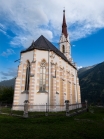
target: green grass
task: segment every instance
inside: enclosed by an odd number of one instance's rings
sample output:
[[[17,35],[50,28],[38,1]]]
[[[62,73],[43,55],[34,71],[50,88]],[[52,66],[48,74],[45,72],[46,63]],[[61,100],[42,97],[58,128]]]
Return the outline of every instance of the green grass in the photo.
[[[93,114],[89,112],[85,112],[76,116],[72,117],[60,116],[46,116],[48,117],[42,116],[34,118],[28,118],[28,119],[16,117],[8,116],[4,115],[0,115],[0,139],[104,139],[104,108],[99,108],[93,107],[94,111],[94,113]]]

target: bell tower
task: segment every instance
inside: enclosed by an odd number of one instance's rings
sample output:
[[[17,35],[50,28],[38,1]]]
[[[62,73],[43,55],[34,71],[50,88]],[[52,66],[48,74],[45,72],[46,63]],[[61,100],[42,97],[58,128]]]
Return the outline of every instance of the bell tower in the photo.
[[[71,58],[71,48],[69,39],[67,31],[67,26],[65,16],[65,10],[63,10],[63,18],[62,29],[62,33],[60,39],[59,46],[60,44],[60,51],[65,55],[68,60]]]

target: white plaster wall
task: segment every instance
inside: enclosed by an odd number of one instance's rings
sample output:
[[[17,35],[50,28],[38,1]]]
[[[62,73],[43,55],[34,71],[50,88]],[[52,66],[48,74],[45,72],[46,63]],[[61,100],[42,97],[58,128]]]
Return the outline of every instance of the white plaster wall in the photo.
[[[34,91],[35,89],[34,96],[34,105],[46,105],[46,104],[48,101],[47,102],[48,98],[48,93],[42,93],[37,91],[40,91],[36,89],[37,83],[37,79],[38,81],[39,77],[37,77],[37,73],[41,73],[40,72],[38,69],[39,65],[38,66],[38,62],[41,62],[44,58],[48,64],[48,52],[47,51],[37,50],[36,51],[36,66],[34,80],[35,80]]]
[[[28,51],[30,52],[22,53],[21,56],[21,62],[22,64],[26,62],[28,59],[30,63],[31,62],[33,61],[33,51]]]
[[[20,94],[19,105],[24,105],[24,101],[27,100],[28,100],[28,94],[24,93],[25,94]]]
[[[48,93],[42,93],[38,92],[40,93],[36,93],[34,99],[34,104],[37,105],[46,105],[48,98]]]
[[[69,54],[67,58],[71,58],[71,49],[69,37],[68,35],[67,38],[66,38],[63,33],[60,38],[60,50],[62,53],[62,47],[64,44],[65,48],[65,52],[67,52]],[[63,55],[68,55],[66,53]]]
[[[45,59],[48,63],[48,51],[38,50],[36,50],[36,57],[37,61],[42,61],[40,60]]]
[[[56,105],[59,105],[60,104],[59,95],[60,94],[56,94]]]

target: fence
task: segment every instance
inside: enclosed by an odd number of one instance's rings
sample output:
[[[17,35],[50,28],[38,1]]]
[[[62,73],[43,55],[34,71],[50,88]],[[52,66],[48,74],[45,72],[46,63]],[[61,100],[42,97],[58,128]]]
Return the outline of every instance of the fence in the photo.
[[[29,111],[33,112],[31,111],[35,112],[33,111],[42,112],[55,112],[66,111],[66,105],[49,105],[45,104],[47,105],[28,105],[28,111]],[[70,105],[69,106],[69,110],[72,110],[77,109],[83,107],[82,104],[72,104]],[[23,112],[24,108],[24,105],[13,105],[12,108],[12,110],[22,110]]]
[[[1,104],[0,107],[0,113],[3,114],[7,114],[17,116],[32,117],[44,115],[48,116],[49,115],[65,115],[66,113],[66,116],[72,115],[71,114],[76,112],[76,113],[80,112],[84,110],[86,110],[86,108],[87,108],[85,103],[76,104],[72,104],[58,105],[47,105],[47,102],[46,105],[30,105],[27,103],[23,104],[25,105],[13,105]]]

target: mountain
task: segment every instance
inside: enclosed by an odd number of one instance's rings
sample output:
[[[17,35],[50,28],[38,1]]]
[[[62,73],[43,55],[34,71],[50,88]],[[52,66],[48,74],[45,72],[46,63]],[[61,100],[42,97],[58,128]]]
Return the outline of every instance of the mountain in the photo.
[[[89,103],[104,103],[104,62],[100,63],[96,65],[85,68],[83,68],[78,71],[79,81],[81,89],[81,96],[82,102],[85,102],[86,98],[87,99]]]
[[[78,75],[81,79],[81,75],[82,77],[86,72],[87,71],[90,69],[91,69],[97,65],[93,65],[93,66],[84,67],[79,69],[78,71]]]
[[[5,86],[10,87],[11,85],[14,89],[15,82],[15,78],[13,78],[9,80],[5,80],[0,82],[0,86]]]

